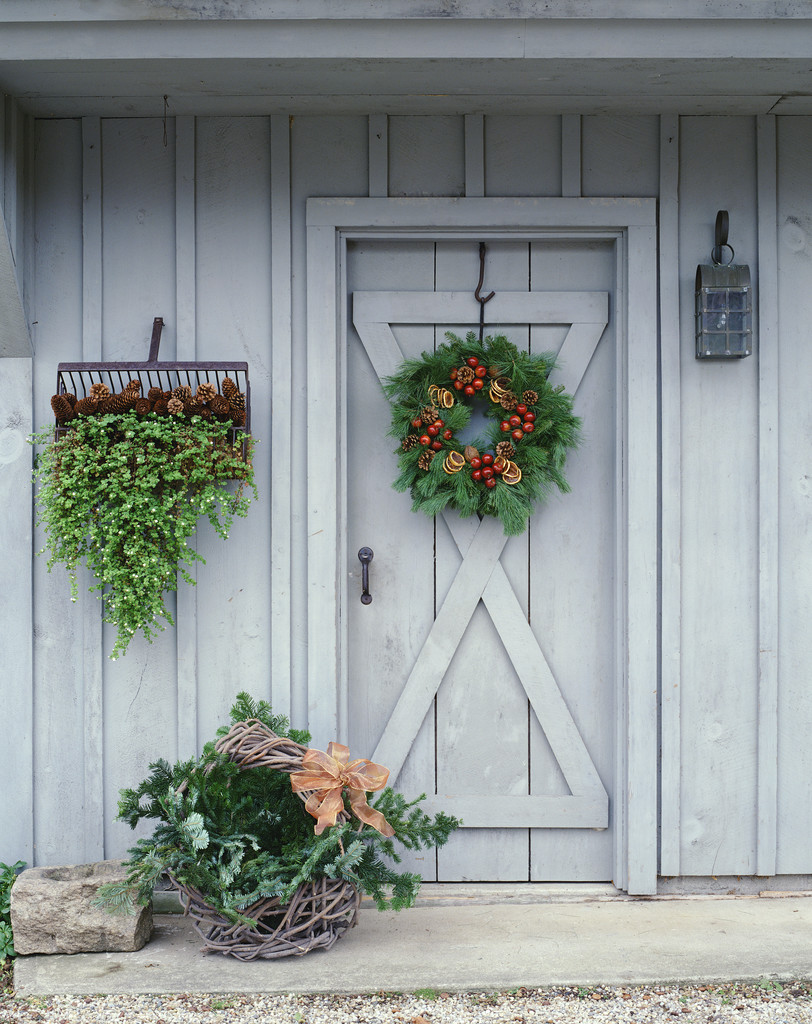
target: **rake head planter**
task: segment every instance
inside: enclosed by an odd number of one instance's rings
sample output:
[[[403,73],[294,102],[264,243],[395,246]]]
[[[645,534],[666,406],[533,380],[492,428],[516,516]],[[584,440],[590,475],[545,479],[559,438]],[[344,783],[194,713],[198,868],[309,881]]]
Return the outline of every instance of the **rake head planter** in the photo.
[[[157,877],[166,871],[203,942],[203,952],[217,952],[243,960],[272,959],[328,948],[355,923],[362,891],[373,897],[379,909],[400,909],[412,905],[420,885],[420,876],[395,870],[386,860],[399,862],[394,841],[411,850],[442,845],[460,822],[442,813],[431,819],[416,806],[386,786],[389,771],[363,758],[349,762],[347,748],[332,742],[326,752],[308,748],[309,734],[287,729],[287,720],[272,715],[269,706],[240,693],[232,712],[232,727],[221,729],[217,743],[207,744],[201,757],[171,766],[163,760],[150,765],[152,774],[135,790],[122,790],[118,817],[134,827],[145,816],[160,820],[151,838],[140,839],[130,853],[128,876],[124,884],[105,887],[99,902],[116,909],[148,900]],[[381,791],[373,807],[366,802],[369,793]]]

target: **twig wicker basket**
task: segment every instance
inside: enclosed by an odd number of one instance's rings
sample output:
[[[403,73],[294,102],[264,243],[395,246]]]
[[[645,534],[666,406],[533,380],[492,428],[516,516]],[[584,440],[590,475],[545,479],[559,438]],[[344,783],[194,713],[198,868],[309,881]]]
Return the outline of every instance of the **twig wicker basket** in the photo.
[[[283,906],[277,897],[264,899],[244,908],[244,915],[258,921],[255,927],[229,921],[211,907],[197,890],[171,878],[172,883],[178,892],[186,915],[190,917],[196,930],[204,940],[203,952],[217,952],[242,960],[271,959],[304,954],[316,949],[329,949],[343,933],[355,925],[360,901],[359,891],[347,880],[322,878],[300,885],[289,904]],[[300,769],[306,748],[290,739],[278,736],[258,720],[237,722],[215,747],[244,769],[263,766],[289,774]],[[301,793],[302,800],[306,800],[308,793]],[[338,820],[347,820],[344,813]]]

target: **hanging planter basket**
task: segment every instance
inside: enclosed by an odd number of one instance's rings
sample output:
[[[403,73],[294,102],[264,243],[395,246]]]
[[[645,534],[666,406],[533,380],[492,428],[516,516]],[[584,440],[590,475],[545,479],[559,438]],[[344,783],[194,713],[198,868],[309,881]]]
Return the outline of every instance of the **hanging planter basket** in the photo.
[[[169,877],[179,894],[185,915],[190,917],[197,932],[204,940],[203,952],[216,952],[242,960],[271,959],[302,955],[316,949],[329,949],[347,930],[355,925],[360,903],[360,893],[354,885],[343,879],[318,878],[299,886],[289,903],[283,905],[279,898],[266,898],[246,907],[241,914],[256,921],[256,926],[231,922],[209,905],[198,890]],[[302,769],[302,760],[307,748],[286,737],[280,737],[257,720],[237,722],[216,744],[215,748],[246,770],[256,767],[267,767],[288,774]],[[348,820],[347,812],[338,815],[339,822]],[[303,792],[298,794],[305,803],[310,793]]]
[[[56,393],[52,401],[56,422],[57,440],[70,430],[72,420],[83,415],[133,410],[144,415],[153,412],[170,416],[169,403],[173,397],[185,403],[184,415],[198,414],[229,423],[229,439],[232,445],[240,444],[244,460],[247,456],[251,423],[250,388],[247,363],[234,361],[203,362],[177,361],[159,361],[158,354],[164,321],[155,317],[147,362],[66,362],[58,364]],[[94,410],[89,402],[100,393],[104,398]]]

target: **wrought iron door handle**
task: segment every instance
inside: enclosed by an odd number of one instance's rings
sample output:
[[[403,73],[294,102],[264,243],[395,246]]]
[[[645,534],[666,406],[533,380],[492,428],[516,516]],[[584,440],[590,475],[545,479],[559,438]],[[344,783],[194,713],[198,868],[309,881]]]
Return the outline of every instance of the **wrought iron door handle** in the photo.
[[[374,556],[374,552],[369,547],[362,547],[358,553],[358,557],[362,565],[362,586],[361,603],[368,605],[372,602],[372,596],[369,591],[369,564],[372,560]]]

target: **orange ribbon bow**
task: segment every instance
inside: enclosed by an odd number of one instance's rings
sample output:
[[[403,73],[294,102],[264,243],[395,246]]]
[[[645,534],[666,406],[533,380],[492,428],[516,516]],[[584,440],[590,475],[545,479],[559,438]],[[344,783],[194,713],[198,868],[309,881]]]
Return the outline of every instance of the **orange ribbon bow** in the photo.
[[[351,809],[358,819],[374,828],[387,837],[394,836],[394,830],[381,813],[368,806],[366,792],[381,790],[385,786],[389,776],[389,770],[366,759],[357,759],[348,763],[349,747],[331,741],[326,752],[315,749],[308,749],[302,757],[302,770],[290,774],[293,792],[311,791],[304,808],[316,819],[315,834],[320,835],[327,826],[336,824],[338,814],[344,810],[343,789],[348,788]]]

